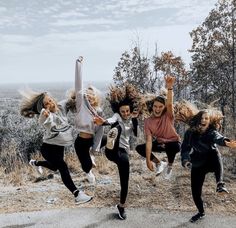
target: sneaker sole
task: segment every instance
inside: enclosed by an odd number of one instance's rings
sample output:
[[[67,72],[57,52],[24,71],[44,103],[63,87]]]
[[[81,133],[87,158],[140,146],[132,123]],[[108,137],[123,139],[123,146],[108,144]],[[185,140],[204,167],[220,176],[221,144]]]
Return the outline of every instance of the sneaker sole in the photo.
[[[196,220],[190,220],[192,219],[188,220],[192,223],[196,223],[201,220],[205,218],[205,215]]]
[[[106,148],[112,150],[114,148],[114,144],[116,139],[118,135],[118,130],[115,128],[113,129],[112,130],[115,135],[115,136],[111,138],[110,136],[109,138],[109,133],[111,132],[108,132],[107,137],[107,141]]]
[[[229,194],[229,192],[221,191],[223,192],[215,192],[219,195],[223,195],[221,196]]]
[[[94,198],[92,196],[90,199],[85,201],[75,202],[76,206],[77,205],[89,202]]]

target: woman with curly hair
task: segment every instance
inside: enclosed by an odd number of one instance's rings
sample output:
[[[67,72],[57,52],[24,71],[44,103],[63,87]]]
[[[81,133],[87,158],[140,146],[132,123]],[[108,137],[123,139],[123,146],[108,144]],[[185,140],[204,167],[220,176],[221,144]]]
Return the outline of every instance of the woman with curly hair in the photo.
[[[116,164],[118,168],[119,173],[121,190],[120,193],[120,203],[116,205],[118,212],[119,218],[123,220],[127,217],[125,210],[125,205],[128,192],[130,165],[129,161],[130,141],[131,137],[133,136],[137,137],[138,131],[138,122],[137,118],[138,116],[137,103],[139,98],[139,94],[138,94],[133,86],[127,84],[123,87],[111,87],[110,89],[109,98],[110,104],[114,114],[111,118],[105,119],[98,116],[94,118],[94,122],[98,125],[111,125],[111,128],[107,135],[107,141],[105,150],[105,154],[108,159]]]
[[[44,167],[54,171],[59,170],[63,183],[74,196],[76,203],[84,203],[89,201],[93,198],[87,195],[82,191],[78,190],[73,181],[69,172],[68,166],[64,160],[64,147],[73,144],[72,129],[68,122],[66,114],[69,110],[67,101],[63,101],[58,103],[49,94],[45,92],[41,93],[33,92],[35,91],[22,91],[21,93],[23,97],[21,103],[20,111],[22,116],[32,118],[37,114],[39,124],[43,126],[45,130],[43,138],[43,143],[40,150],[42,155],[45,160],[43,161],[34,160],[30,160],[29,164],[34,167],[42,174],[42,167]]]
[[[196,109],[194,111],[191,106],[185,104],[186,108],[182,108],[182,113],[178,117],[179,120],[189,124],[189,128],[185,133],[183,142],[181,148],[181,156],[182,166],[187,168],[191,168],[191,187],[193,199],[196,206],[199,212],[191,218],[189,222],[195,222],[204,217],[205,213],[203,205],[202,194],[202,189],[206,174],[210,172],[214,172],[216,180],[217,185],[216,192],[221,193],[228,193],[228,192],[223,181],[223,168],[222,159],[219,151],[216,145],[225,146],[232,148],[236,148],[236,140],[231,140],[223,136],[218,132],[223,115],[218,111],[213,109],[209,109],[198,111],[196,114]],[[195,115],[192,116],[193,112]]]
[[[75,85],[76,107],[76,114],[75,121],[76,127],[79,132],[74,144],[76,152],[82,167],[83,171],[87,174],[87,178],[90,183],[95,184],[96,180],[94,175],[91,169],[96,166],[93,156],[90,156],[90,148],[93,151],[100,151],[101,142],[103,135],[103,126],[96,126],[93,121],[94,117],[102,114],[101,103],[101,95],[99,91],[95,87],[91,86],[87,87],[85,90],[83,89],[82,72],[82,67],[83,57],[79,57],[76,61],[75,72]]]

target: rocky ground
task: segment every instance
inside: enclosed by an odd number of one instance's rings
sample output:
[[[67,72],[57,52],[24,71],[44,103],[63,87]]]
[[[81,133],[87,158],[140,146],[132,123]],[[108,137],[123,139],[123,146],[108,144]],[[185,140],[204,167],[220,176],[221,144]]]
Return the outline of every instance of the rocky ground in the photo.
[[[0,213],[8,213],[26,211],[33,211],[64,208],[87,207],[94,207],[98,208],[114,206],[119,200],[119,179],[117,170],[115,164],[107,160],[104,155],[95,155],[96,159],[97,167],[94,171],[97,181],[96,185],[90,185],[87,181],[84,174],[80,169],[79,164],[74,155],[70,155],[66,160],[74,160],[69,166],[72,173],[72,177],[78,187],[82,188],[88,193],[94,195],[94,199],[90,202],[79,206],[74,203],[74,198],[62,183],[59,174],[46,171],[43,176],[38,176],[37,172],[28,166],[23,166],[16,174],[6,174],[2,169],[0,180]],[[180,166],[179,157],[177,157],[172,178],[168,181],[164,180],[162,176],[157,176],[146,168],[145,160],[140,159],[139,155],[133,152],[130,157],[131,168],[129,192],[127,203],[127,207],[137,208],[141,207],[177,211],[190,211],[194,213],[196,210],[191,196],[190,181],[190,171],[184,169]],[[236,215],[236,182],[235,175],[229,172],[225,172],[225,180],[230,193],[226,195],[218,195],[215,191],[216,186],[213,174],[208,174],[204,184],[203,193],[204,200],[207,213],[223,213],[229,215]],[[165,160],[165,154],[159,155]]]

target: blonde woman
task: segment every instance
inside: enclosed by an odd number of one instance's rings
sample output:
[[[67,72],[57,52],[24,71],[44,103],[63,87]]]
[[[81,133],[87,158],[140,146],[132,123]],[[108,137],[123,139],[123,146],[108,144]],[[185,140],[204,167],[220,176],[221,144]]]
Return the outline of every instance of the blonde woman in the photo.
[[[69,112],[66,100],[58,103],[49,94],[45,92],[41,93],[30,91],[25,91],[21,93],[23,96],[20,109],[21,113],[24,117],[32,118],[36,115],[38,116],[39,124],[43,126],[45,130],[43,138],[43,143],[41,147],[41,153],[45,160],[43,161],[31,160],[30,165],[35,167],[42,172],[40,167],[44,167],[54,171],[59,170],[63,183],[74,196],[76,203],[84,203],[90,201],[93,197],[86,195],[83,191],[79,191],[75,185],[72,179],[67,165],[64,160],[64,147],[72,144],[73,142],[71,127],[68,122],[66,114]]]
[[[92,169],[95,165],[93,157],[90,156],[90,148],[94,151],[99,151],[103,134],[103,126],[96,126],[94,123],[93,118],[98,115],[102,115],[101,104],[101,96],[98,90],[94,87],[90,86],[84,90],[83,88],[82,73],[82,67],[83,57],[79,57],[76,61],[75,72],[75,83],[76,105],[76,126],[79,133],[76,139],[74,144],[76,152],[82,167],[83,171],[87,174],[87,178],[90,183],[95,184],[96,182],[95,177],[92,171]]]

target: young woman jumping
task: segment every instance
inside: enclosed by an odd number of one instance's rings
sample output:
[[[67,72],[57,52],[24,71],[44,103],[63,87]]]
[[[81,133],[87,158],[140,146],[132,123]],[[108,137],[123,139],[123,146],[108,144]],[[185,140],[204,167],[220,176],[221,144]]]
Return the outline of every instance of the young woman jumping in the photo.
[[[98,90],[94,87],[90,86],[84,90],[83,88],[82,75],[82,67],[83,57],[79,57],[76,61],[75,72],[75,84],[76,106],[76,126],[79,133],[76,139],[74,144],[76,152],[82,167],[83,171],[87,174],[87,178],[90,183],[95,184],[96,180],[94,174],[92,173],[92,169],[95,165],[94,159],[90,155],[90,148],[94,151],[100,151],[101,142],[103,135],[103,126],[99,126],[95,125],[93,119],[94,117],[102,114],[101,105],[101,96]]]
[[[114,114],[111,118],[105,119],[98,116],[94,118],[94,122],[98,125],[111,125],[111,129],[107,135],[107,141],[105,150],[105,154],[108,159],[116,164],[119,172],[121,190],[120,193],[120,203],[116,205],[118,212],[119,218],[123,220],[127,217],[125,210],[125,206],[126,200],[128,193],[130,166],[129,160],[130,142],[131,136],[137,137],[138,129],[138,120],[137,122],[138,112],[134,108],[135,103],[138,98],[138,94],[132,86],[127,84],[124,88],[111,87],[110,89],[109,100]]]
[[[154,170],[153,162],[156,166],[156,174],[159,175],[164,169],[164,175],[165,179],[170,179],[172,172],[172,166],[175,159],[176,154],[180,151],[180,137],[177,133],[174,126],[174,117],[173,94],[173,89],[175,78],[171,76],[166,76],[165,78],[167,93],[167,99],[163,96],[159,96],[155,97],[152,101],[152,115],[144,120],[144,131],[146,139],[146,143],[137,146],[136,150],[141,156],[146,157],[147,166],[151,171],[155,171]],[[168,164],[162,161],[156,156],[151,152],[158,152],[165,151],[167,155],[168,160]]]
[[[84,203],[90,201],[93,197],[86,195],[83,191],[79,191],[72,180],[71,176],[69,172],[68,167],[64,160],[64,147],[72,144],[73,142],[71,127],[68,122],[66,115],[69,110],[67,108],[67,102],[65,101],[58,103],[49,94],[45,92],[41,93],[30,91],[25,91],[21,93],[23,96],[20,109],[21,113],[24,117],[32,118],[36,115],[38,115],[39,124],[43,126],[45,130],[43,138],[43,143],[40,150],[42,155],[45,160],[43,161],[31,160],[29,163],[30,165],[36,167],[41,173],[42,171],[41,167],[44,167],[54,171],[59,170],[63,183],[74,196],[76,203]]]
[[[192,196],[195,204],[199,212],[191,218],[189,222],[195,222],[204,217],[205,213],[203,205],[202,194],[202,189],[206,174],[210,172],[214,172],[216,180],[217,185],[216,192],[221,193],[228,193],[228,192],[223,181],[223,167],[221,155],[216,145],[225,146],[232,148],[236,148],[236,140],[231,140],[221,135],[218,131],[220,126],[220,122],[223,116],[219,111],[207,109],[200,111],[191,118],[184,118],[186,122],[186,119],[190,127],[185,133],[183,142],[181,148],[181,155],[182,165],[187,168],[191,168],[191,184]]]

